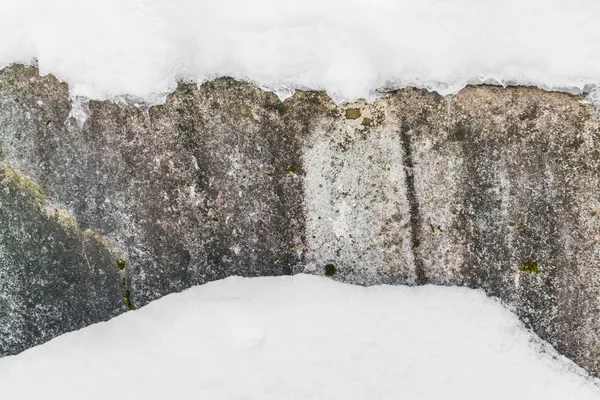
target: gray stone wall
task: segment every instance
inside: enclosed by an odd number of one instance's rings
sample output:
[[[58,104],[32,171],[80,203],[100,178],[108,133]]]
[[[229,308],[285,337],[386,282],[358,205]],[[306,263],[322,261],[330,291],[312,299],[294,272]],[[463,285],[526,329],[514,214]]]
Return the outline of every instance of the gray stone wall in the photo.
[[[36,318],[54,319],[57,327],[49,335],[20,340],[13,327],[18,318],[1,319],[0,333],[12,331],[13,345],[0,349],[5,355],[87,323],[98,321],[187,287],[232,275],[279,275],[303,272],[331,275],[336,279],[359,284],[420,284],[463,285],[482,289],[506,302],[532,330],[592,373],[600,377],[600,121],[592,106],[582,104],[580,97],[527,87],[468,86],[451,99],[411,88],[384,94],[374,102],[336,105],[322,92],[298,92],[286,102],[251,85],[224,78],[198,86],[181,83],[164,104],[147,109],[109,102],[71,102],[67,86],[50,76],[40,77],[36,69],[14,66],[0,71],[0,162],[39,185],[48,201],[70,214],[79,231],[93,230],[107,253],[98,259],[97,273],[88,273],[81,259],[62,269],[47,270],[39,255],[16,248],[12,252],[49,275],[72,274],[74,283],[88,279],[80,294],[98,309],[92,317],[80,310],[72,315],[85,315],[77,325],[62,323],[63,308],[50,316],[35,309]],[[0,266],[0,299],[29,293],[20,274],[5,261]],[[59,303],[68,293],[57,289],[46,297],[16,301]],[[56,236],[52,242],[81,253],[81,245]],[[10,218],[30,219],[15,208]],[[60,263],[63,253],[50,255]]]
[[[91,230],[82,231],[70,214],[52,206],[47,200],[40,188],[9,166],[0,162],[0,355],[14,354],[59,335],[117,315],[125,310],[126,278],[122,279],[116,259],[99,236]]]

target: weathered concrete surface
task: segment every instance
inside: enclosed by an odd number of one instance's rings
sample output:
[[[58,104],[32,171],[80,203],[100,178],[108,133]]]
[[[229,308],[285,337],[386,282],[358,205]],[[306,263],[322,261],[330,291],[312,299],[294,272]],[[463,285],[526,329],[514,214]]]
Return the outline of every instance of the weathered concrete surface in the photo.
[[[336,279],[362,284],[384,283],[465,285],[482,288],[506,302],[535,332],[591,372],[600,376],[600,123],[592,106],[581,104],[578,97],[531,88],[468,87],[450,101],[436,94],[412,88],[388,93],[372,103],[335,105],[323,92],[299,92],[283,103],[273,94],[230,79],[219,79],[200,86],[181,84],[163,105],[144,111],[133,107],[93,101],[74,108],[87,113],[85,120],[71,118],[72,107],[67,87],[50,76],[39,77],[36,69],[16,66],[0,71],[0,160],[23,171],[42,187],[50,199],[73,213],[81,229],[93,228],[123,259],[133,305],[139,306],[168,293],[233,274],[249,276],[303,272],[335,274]]]
[[[64,211],[51,206],[39,188],[18,172],[4,164],[0,164],[0,354],[13,354],[46,341],[68,330],[74,330],[115,316],[124,310],[122,283],[116,260],[99,237],[91,230],[81,231],[72,217]]]

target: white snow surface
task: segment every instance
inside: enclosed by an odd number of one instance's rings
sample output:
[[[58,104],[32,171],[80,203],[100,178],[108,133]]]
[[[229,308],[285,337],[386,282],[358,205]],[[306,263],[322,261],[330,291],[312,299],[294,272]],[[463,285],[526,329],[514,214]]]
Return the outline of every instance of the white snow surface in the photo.
[[[480,291],[453,287],[353,286],[314,276],[298,275],[290,277],[244,279],[235,277],[211,283],[160,299],[141,309],[60,337],[16,356],[0,359],[0,399],[28,399],[212,399],[299,399],[510,400],[600,400],[600,386],[571,363],[534,338],[506,308]]]
[[[325,90],[337,101],[373,97],[377,89],[417,86],[447,94],[455,92],[468,83],[532,84],[545,88],[579,92],[585,85],[600,83],[600,2],[596,0],[310,0],[297,1],[273,0],[1,0],[0,5],[0,66],[16,63],[30,63],[36,58],[42,73],[52,73],[69,84],[73,95],[105,100],[128,94],[152,104],[158,102],[181,80],[201,82],[224,74],[249,81],[287,97],[296,88]]]

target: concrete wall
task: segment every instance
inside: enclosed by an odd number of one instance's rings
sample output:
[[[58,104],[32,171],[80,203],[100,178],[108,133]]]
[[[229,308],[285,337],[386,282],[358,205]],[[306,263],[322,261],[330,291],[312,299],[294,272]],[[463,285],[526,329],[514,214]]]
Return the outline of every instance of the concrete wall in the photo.
[[[283,103],[273,94],[231,79],[218,79],[201,86],[182,84],[160,105],[147,110],[110,102],[71,103],[66,85],[49,76],[40,77],[36,69],[14,66],[0,71],[0,160],[39,185],[50,202],[70,212],[80,230],[91,229],[101,237],[111,255],[124,269],[116,269],[117,286],[89,277],[101,287],[113,287],[113,295],[92,300],[104,306],[96,321],[114,316],[114,298],[123,303],[123,287],[136,308],[166,294],[230,275],[258,276],[299,273],[332,274],[335,279],[361,284],[436,284],[478,287],[503,300],[538,334],[588,370],[600,377],[600,121],[592,106],[581,104],[579,97],[527,87],[467,87],[450,100],[433,93],[411,88],[384,94],[374,102],[336,105],[322,92],[299,92]],[[0,271],[12,285],[0,286],[0,296],[11,296],[22,277],[5,267]],[[44,336],[1,350],[7,354],[48,339]],[[56,333],[74,328],[66,323]]]

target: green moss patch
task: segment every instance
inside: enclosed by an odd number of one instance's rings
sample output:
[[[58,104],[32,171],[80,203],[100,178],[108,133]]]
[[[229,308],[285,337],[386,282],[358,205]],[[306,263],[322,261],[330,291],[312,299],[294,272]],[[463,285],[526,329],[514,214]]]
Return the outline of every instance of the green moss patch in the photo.
[[[345,114],[347,119],[351,119],[353,120],[358,119],[361,115],[361,113],[359,109],[357,108],[350,108],[346,110],[346,114]]]
[[[122,279],[123,301],[128,311],[134,310],[135,308],[131,299],[131,294],[128,283],[128,278],[124,275]]]
[[[125,305],[129,311],[134,310],[134,307],[131,300],[130,292],[129,290],[125,290],[123,296]]]
[[[529,258],[522,262],[519,270],[522,272],[538,274],[540,271],[538,267],[538,263]]]
[[[327,264],[326,266],[325,264],[324,270],[325,276],[331,277],[335,275],[336,275],[337,271],[336,267],[332,264]]]
[[[29,179],[7,164],[3,163],[0,163],[0,180],[7,179],[11,185],[17,189],[30,195],[33,200],[42,205],[46,205],[46,198],[41,188]]]

